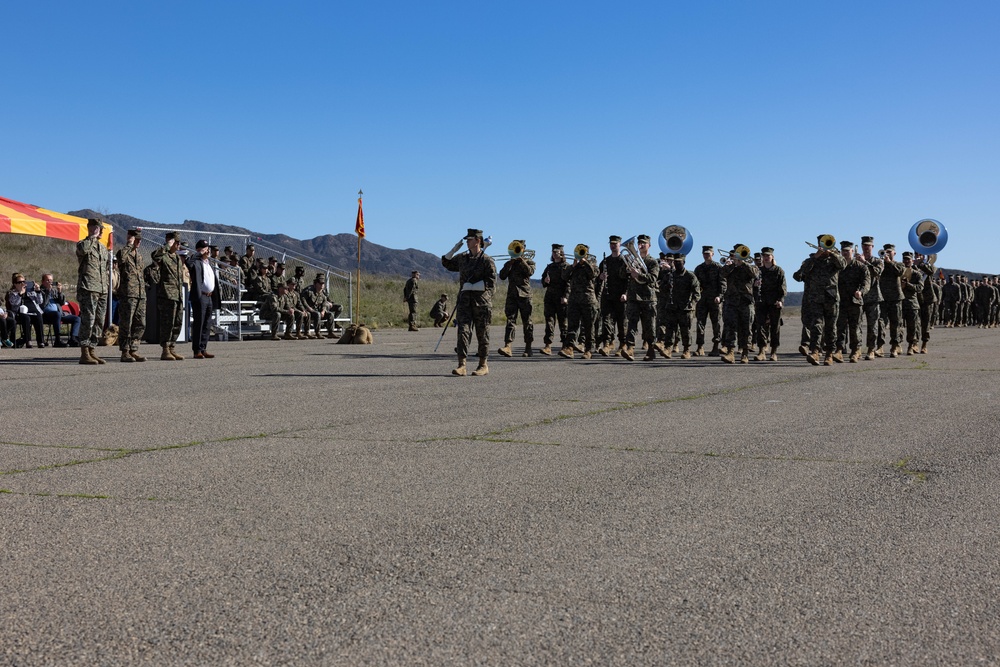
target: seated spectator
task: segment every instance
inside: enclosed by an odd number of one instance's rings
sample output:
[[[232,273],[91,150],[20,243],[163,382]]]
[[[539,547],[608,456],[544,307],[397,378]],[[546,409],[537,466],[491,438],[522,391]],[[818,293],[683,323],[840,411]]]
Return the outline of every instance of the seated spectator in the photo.
[[[277,293],[270,293],[265,296],[262,303],[260,312],[261,318],[269,324],[271,340],[278,340],[279,320],[285,324],[286,332],[284,339],[292,339],[292,326],[301,327],[301,316],[294,308],[293,303],[288,295],[286,285],[280,284]]]
[[[11,348],[15,346],[13,341],[16,336],[16,321],[13,315],[7,310],[5,306],[0,305],[0,344],[2,347]]]
[[[12,274],[12,287],[6,297],[6,308],[14,317],[21,330],[21,339],[16,341],[16,347],[31,348],[30,331],[33,326],[36,333],[36,339],[39,347],[46,347],[43,334],[41,308],[40,303],[41,297],[33,289],[29,291],[23,274],[16,273]]]
[[[57,282],[53,283],[53,274],[47,273],[42,276],[38,291],[42,298],[43,323],[52,325],[54,330],[54,346],[59,348],[68,346],[61,339],[61,326],[67,323],[70,327],[69,341],[68,345],[72,347],[79,347],[79,340],[80,318],[64,311],[63,307],[66,303],[66,299],[61,289],[61,283]]]
[[[322,326],[327,329],[327,338],[336,338],[334,331],[335,326],[334,315],[325,287],[325,282],[323,274],[317,274],[312,284],[301,291],[301,300],[305,313],[305,333],[310,336],[308,327],[312,326],[316,338],[320,338]]]

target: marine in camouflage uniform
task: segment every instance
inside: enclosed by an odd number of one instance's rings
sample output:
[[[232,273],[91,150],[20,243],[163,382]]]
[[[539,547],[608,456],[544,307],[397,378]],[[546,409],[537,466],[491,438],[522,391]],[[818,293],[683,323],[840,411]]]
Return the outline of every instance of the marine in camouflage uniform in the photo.
[[[657,280],[656,318],[655,327],[656,331],[654,347],[666,358],[670,358],[666,353],[673,348],[674,341],[668,338],[666,310],[670,301],[670,295],[673,288],[673,255],[660,252],[658,261],[659,273]]]
[[[640,321],[642,326],[642,337],[647,347],[644,361],[655,360],[655,325],[656,291],[659,275],[659,262],[648,254],[650,239],[648,235],[642,234],[637,237],[637,244],[639,252],[639,259],[645,266],[644,273],[630,267],[629,272],[630,277],[626,295],[626,316],[628,324],[625,342],[619,354],[624,358],[633,362],[636,334]]]
[[[927,262],[927,257],[917,252],[915,259],[914,266],[926,276],[920,297],[919,325],[921,346],[919,351],[922,355],[927,353],[927,347],[930,337],[930,331],[933,327],[937,316],[937,308],[939,301],[939,290],[934,276],[935,272],[935,267]]]
[[[843,362],[843,352],[850,351],[849,362],[856,363],[860,358],[860,321],[864,305],[864,295],[870,290],[871,280],[867,265],[855,257],[853,242],[845,240],[841,242],[841,253],[847,264],[838,277],[838,287],[840,295],[839,312],[837,322],[837,345],[833,357],[834,361]]]
[[[550,355],[557,324],[560,332],[561,347],[565,347],[568,326],[567,317],[568,291],[569,287],[563,275],[563,270],[566,266],[563,244],[552,244],[551,261],[543,271],[541,278],[542,283],[545,288],[543,304],[543,310],[545,321],[545,329],[543,339],[544,347],[540,350],[542,354]]]
[[[954,326],[956,319],[956,315],[957,305],[961,296],[960,292],[960,288],[953,275],[949,275],[946,283],[942,289],[942,315],[945,328],[950,328]]]
[[[78,242],[76,248],[76,253],[78,260],[78,274],[77,295],[81,311],[80,345],[81,349],[81,364],[103,364],[106,362],[96,355],[95,351],[103,334],[103,328],[106,312],[109,283],[108,261],[109,257],[108,250],[101,242],[102,223],[96,219],[88,219],[88,237]]]
[[[761,249],[762,260],[760,270],[760,306],[758,310],[757,317],[761,320],[759,326],[759,350],[755,360],[762,361],[768,358],[772,361],[778,361],[777,352],[780,345],[780,330],[782,319],[783,302],[787,295],[787,283],[785,273],[781,267],[774,263],[773,248],[765,247]],[[765,356],[765,351],[769,349],[769,357]]]
[[[977,326],[980,328],[986,328],[989,324],[994,295],[993,287],[989,283],[985,276],[980,282],[979,286],[975,288],[975,293],[974,302],[976,305],[976,312]]]
[[[560,356],[572,359],[577,340],[578,334],[583,338],[583,359],[591,359],[594,343],[593,334],[598,305],[595,290],[595,282],[599,271],[596,262],[589,254],[589,247],[581,243],[576,248],[573,264],[564,268],[564,277],[569,286],[569,291],[567,308],[568,332],[564,345],[559,353]]]
[[[302,290],[300,296],[305,318],[304,329],[309,336],[310,324],[315,334],[316,339],[322,337],[321,330],[325,326],[327,330],[327,338],[331,339],[337,337],[334,332],[335,322],[334,314],[330,307],[329,296],[325,288],[325,282],[323,274],[317,274],[312,284]]]
[[[656,349],[666,358],[671,358],[672,354],[671,348],[666,346],[679,338],[683,347],[681,357],[688,360],[691,356],[691,329],[692,315],[701,294],[700,284],[695,274],[685,268],[685,255],[674,253],[672,257],[672,284],[667,301],[666,307],[663,311],[666,329],[664,346]]]
[[[870,236],[862,236],[862,251],[857,260],[866,265],[869,275],[870,287],[863,299],[863,311],[866,323],[866,343],[867,349],[865,359],[872,360],[876,358],[876,350],[881,348],[884,343],[884,333],[880,314],[882,299],[882,295],[880,287],[880,279],[883,269],[883,260],[874,254],[874,238]]]
[[[247,283],[250,278],[256,274],[255,267],[256,263],[255,256],[255,246],[252,244],[247,244],[245,254],[239,257],[237,266],[240,268],[243,282]]]
[[[291,308],[294,312],[293,316],[295,324],[295,336],[292,335],[292,327],[287,327],[284,339],[290,339],[294,338],[301,340],[313,337],[307,334],[305,330],[308,326],[305,309],[301,302],[301,295],[295,289],[295,282],[293,278],[287,278],[285,282],[286,291],[284,305],[285,308]]]
[[[919,352],[918,344],[920,334],[919,327],[920,296],[923,290],[923,275],[913,262],[913,254],[910,250],[903,253],[904,272],[901,278],[904,297],[902,301],[903,318],[905,325],[907,348],[906,354],[911,355]]]
[[[722,298],[726,291],[725,278],[722,273],[722,265],[713,260],[714,250],[713,246],[703,246],[702,254],[704,261],[695,268],[693,272],[698,279],[702,290],[700,299],[696,307],[696,327],[697,327],[695,356],[705,356],[704,346],[706,333],[706,323],[711,319],[712,329],[712,339],[713,346],[708,355],[714,356],[719,354],[719,345],[722,338],[722,326],[721,322],[722,304]]]
[[[900,329],[902,321],[902,306],[903,292],[900,280],[904,270],[903,264],[895,261],[895,245],[886,243],[883,247],[884,252],[883,263],[883,270],[880,276],[879,285],[883,298],[882,309],[882,317],[888,328],[890,349],[889,356],[894,358],[898,356],[901,351],[900,344],[902,340]]]
[[[619,351],[625,340],[625,309],[626,293],[629,281],[629,273],[624,257],[620,255],[621,243],[621,236],[613,235],[608,238],[611,255],[603,259],[599,267],[599,274],[604,276],[602,289],[600,293],[600,308],[601,330],[599,341],[599,351],[604,356],[612,355],[612,346],[617,336]]]
[[[846,267],[847,263],[843,256],[835,250],[821,249],[816,251],[809,265],[806,283],[807,289],[803,296],[803,311],[807,310],[804,303],[809,302],[808,312],[809,320],[807,324],[810,334],[810,351],[806,359],[813,365],[819,365],[819,352],[825,352],[824,365],[832,365],[836,342],[836,325],[839,312],[840,298],[838,280],[839,273]],[[821,245],[827,235],[820,235],[817,239]]]
[[[119,281],[117,289],[119,326],[118,339],[122,362],[141,362],[146,360],[138,352],[140,343],[145,330],[146,301],[143,258],[138,248],[141,241],[141,230],[131,228],[127,233],[127,245],[116,252],[116,259],[119,271]]]
[[[724,295],[723,316],[723,337],[722,346],[727,349],[721,357],[722,361],[731,364],[735,362],[735,351],[738,347],[741,352],[740,363],[749,363],[749,348],[752,343],[751,336],[754,313],[754,285],[760,276],[759,269],[751,262],[741,260],[736,255],[736,245],[730,257],[722,267],[722,271],[727,287]]]
[[[507,281],[507,291],[504,309],[506,320],[504,335],[504,345],[498,351],[502,356],[512,357],[511,344],[514,340],[518,317],[520,316],[525,347],[522,357],[532,357],[533,328],[532,317],[531,287],[530,280],[536,269],[536,265],[534,261],[523,256],[523,252],[517,256],[513,256],[500,268],[499,279]],[[527,243],[523,240],[519,240],[521,248],[525,248]]]
[[[417,293],[419,289],[419,272],[415,270],[411,272],[411,277],[405,282],[403,293],[404,301],[407,305],[408,309],[408,331],[420,331],[416,325],[417,319],[417,312],[418,298]]]
[[[294,301],[288,289],[287,284],[280,284],[277,293],[270,293],[265,296],[262,303],[260,312],[261,316],[269,325],[271,340],[278,340],[279,322],[284,322],[286,329],[285,339],[290,339],[293,328],[301,328],[301,313],[294,308]]]
[[[259,302],[268,294],[272,293],[270,277],[267,273],[267,266],[261,262],[256,265],[257,271],[253,274],[245,281],[246,289],[246,295],[249,301]]]
[[[159,265],[160,278],[157,289],[158,340],[162,349],[161,360],[182,360],[185,358],[175,352],[175,344],[181,330],[183,311],[183,284],[185,265],[183,259],[178,252],[180,241],[179,235],[175,232],[168,232],[165,238],[165,244],[152,252],[151,259]]]
[[[489,328],[492,318],[492,299],[496,284],[497,274],[494,260],[486,254],[483,245],[483,234],[481,230],[469,229],[466,238],[467,252],[456,254],[461,247],[461,241],[448,253],[442,257],[442,265],[450,271],[458,272],[461,286],[455,313],[457,332],[456,352],[459,364],[451,373],[455,375],[466,375],[466,360],[473,329],[475,329],[478,345],[479,366],[471,374],[479,377],[488,374]]]

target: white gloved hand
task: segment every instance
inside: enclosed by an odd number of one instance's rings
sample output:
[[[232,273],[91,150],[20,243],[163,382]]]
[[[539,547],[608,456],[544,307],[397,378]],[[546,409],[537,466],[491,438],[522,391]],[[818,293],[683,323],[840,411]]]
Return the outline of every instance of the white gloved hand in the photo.
[[[485,284],[483,279],[479,281],[474,283],[464,283],[462,287],[462,291],[471,292],[481,292],[485,290]]]
[[[456,244],[445,256],[446,259],[452,259],[455,254],[460,250],[465,243],[463,239]]]

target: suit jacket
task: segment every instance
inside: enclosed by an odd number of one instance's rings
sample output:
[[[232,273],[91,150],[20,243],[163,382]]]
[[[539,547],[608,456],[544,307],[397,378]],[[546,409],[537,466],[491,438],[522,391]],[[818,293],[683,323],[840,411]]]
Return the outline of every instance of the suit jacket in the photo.
[[[188,260],[188,266],[192,279],[191,291],[192,301],[194,298],[203,299],[207,298],[201,292],[201,288],[204,278],[205,262],[202,261],[200,255],[196,255]],[[218,275],[215,275],[215,286],[210,298],[213,309],[221,309],[221,304],[220,283]]]

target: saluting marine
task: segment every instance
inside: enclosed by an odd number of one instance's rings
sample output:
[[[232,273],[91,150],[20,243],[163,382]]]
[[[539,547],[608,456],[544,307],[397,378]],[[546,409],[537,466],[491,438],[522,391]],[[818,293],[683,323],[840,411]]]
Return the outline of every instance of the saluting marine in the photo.
[[[458,272],[461,286],[455,313],[458,339],[456,349],[458,364],[451,374],[462,376],[467,375],[466,362],[468,349],[474,327],[478,344],[479,365],[472,375],[481,376],[488,374],[489,328],[492,317],[492,299],[497,276],[494,260],[485,253],[482,230],[470,229],[463,240],[467,246],[467,252],[456,254],[463,244],[460,240],[442,259],[442,266],[451,271]]]

